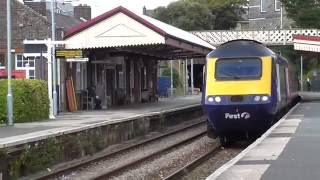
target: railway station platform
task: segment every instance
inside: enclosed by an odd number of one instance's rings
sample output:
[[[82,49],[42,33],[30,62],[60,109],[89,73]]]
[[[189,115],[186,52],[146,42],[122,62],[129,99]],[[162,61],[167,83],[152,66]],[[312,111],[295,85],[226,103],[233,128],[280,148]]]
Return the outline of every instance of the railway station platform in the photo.
[[[29,123],[17,123],[12,127],[8,127],[4,125],[0,125],[0,179],[14,179],[18,177],[24,177],[36,172],[46,171],[46,169],[61,163],[79,160],[84,157],[123,143],[130,142],[131,140],[142,139],[152,133],[165,131],[176,126],[192,123],[196,121],[200,121],[203,114],[200,102],[202,97],[198,95],[172,98],[160,98],[158,102],[152,103],[145,103],[116,108],[100,111],[86,111],[74,113],[66,113],[59,115],[56,119]]]
[[[320,92],[315,92],[305,91],[301,91],[298,93],[301,98],[302,101],[320,101]]]
[[[103,125],[105,123],[111,124],[140,117],[145,117],[170,111],[174,112],[179,110],[197,106],[200,106],[201,96],[198,95],[194,96],[190,96],[174,98],[160,98],[158,102],[154,103],[144,103],[138,104],[105,110],[87,111],[81,111],[73,113],[61,113],[56,119],[27,123],[17,123],[12,127],[8,127],[4,125],[0,126],[0,148],[7,147],[36,140],[42,139],[56,135],[83,130],[95,126]]]
[[[320,158],[319,154],[320,150],[320,102],[314,101],[309,102],[303,102],[298,104],[293,108],[280,120],[263,135],[239,154],[239,155],[225,164],[208,177],[207,180],[211,180],[215,179],[222,180],[236,180],[240,179],[247,180],[256,180],[260,179],[267,180],[274,180],[278,179],[285,180],[299,180],[303,179],[308,180],[319,179],[320,175]]]

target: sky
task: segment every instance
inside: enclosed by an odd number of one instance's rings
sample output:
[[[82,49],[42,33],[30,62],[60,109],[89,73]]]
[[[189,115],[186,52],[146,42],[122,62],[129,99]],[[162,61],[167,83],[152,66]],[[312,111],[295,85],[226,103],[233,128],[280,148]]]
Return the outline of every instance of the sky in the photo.
[[[147,9],[154,9],[160,6],[166,6],[172,2],[176,1],[178,0],[78,0],[75,4],[86,4],[91,6],[92,10],[92,17],[98,16],[99,15],[120,5],[136,13],[142,14],[143,5],[144,7],[145,5]]]

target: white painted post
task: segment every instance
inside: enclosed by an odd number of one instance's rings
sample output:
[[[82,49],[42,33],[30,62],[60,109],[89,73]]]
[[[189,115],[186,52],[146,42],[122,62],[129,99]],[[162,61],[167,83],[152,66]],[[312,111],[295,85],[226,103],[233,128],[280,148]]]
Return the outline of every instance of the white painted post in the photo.
[[[25,72],[26,70],[26,79],[30,79],[30,75],[29,68],[30,70],[29,66],[30,67],[29,63],[26,63]]]
[[[60,110],[61,105],[62,101],[62,97],[61,94],[62,90],[61,85],[61,73],[60,64],[61,66],[60,62],[61,63],[60,59],[56,59],[57,69],[57,83],[59,87],[59,97],[58,95],[59,103],[57,109],[58,113]]]
[[[51,39],[48,39],[48,42],[46,43],[47,47],[47,51],[48,57],[47,55],[48,61],[48,88],[49,104],[49,118],[51,119],[55,119],[53,108],[53,104],[52,89],[53,85],[52,84],[52,57],[51,53],[52,47]]]
[[[193,59],[191,59],[191,95],[193,95],[194,89],[194,76],[193,78],[194,72],[194,71],[193,67],[194,69],[193,64]]]

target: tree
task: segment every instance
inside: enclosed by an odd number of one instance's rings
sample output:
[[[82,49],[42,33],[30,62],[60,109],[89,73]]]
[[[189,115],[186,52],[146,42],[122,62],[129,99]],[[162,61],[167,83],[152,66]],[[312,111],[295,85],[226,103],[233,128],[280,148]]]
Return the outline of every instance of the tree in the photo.
[[[179,1],[169,4],[167,8],[163,7],[156,8],[153,14],[153,17],[167,23],[177,27],[188,31],[195,30],[212,29],[214,18],[209,8],[198,3],[191,3],[184,1]]]
[[[318,0],[281,0],[287,12],[289,17],[294,20],[297,26],[303,28],[320,28],[320,1]]]
[[[230,29],[235,27],[237,21],[241,19],[241,6],[248,1],[244,0],[179,0],[181,1],[174,2],[168,5],[168,7],[160,7],[155,10],[153,17],[167,23],[175,26],[182,29],[190,31],[195,30],[201,30],[224,29]]]

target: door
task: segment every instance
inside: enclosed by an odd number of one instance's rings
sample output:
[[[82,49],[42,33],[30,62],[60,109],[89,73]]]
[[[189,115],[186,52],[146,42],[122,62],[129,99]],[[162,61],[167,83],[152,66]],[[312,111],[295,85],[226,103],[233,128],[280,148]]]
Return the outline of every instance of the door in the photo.
[[[107,106],[110,107],[114,105],[115,101],[115,70],[114,68],[109,67],[105,70],[106,72],[106,92]]]

